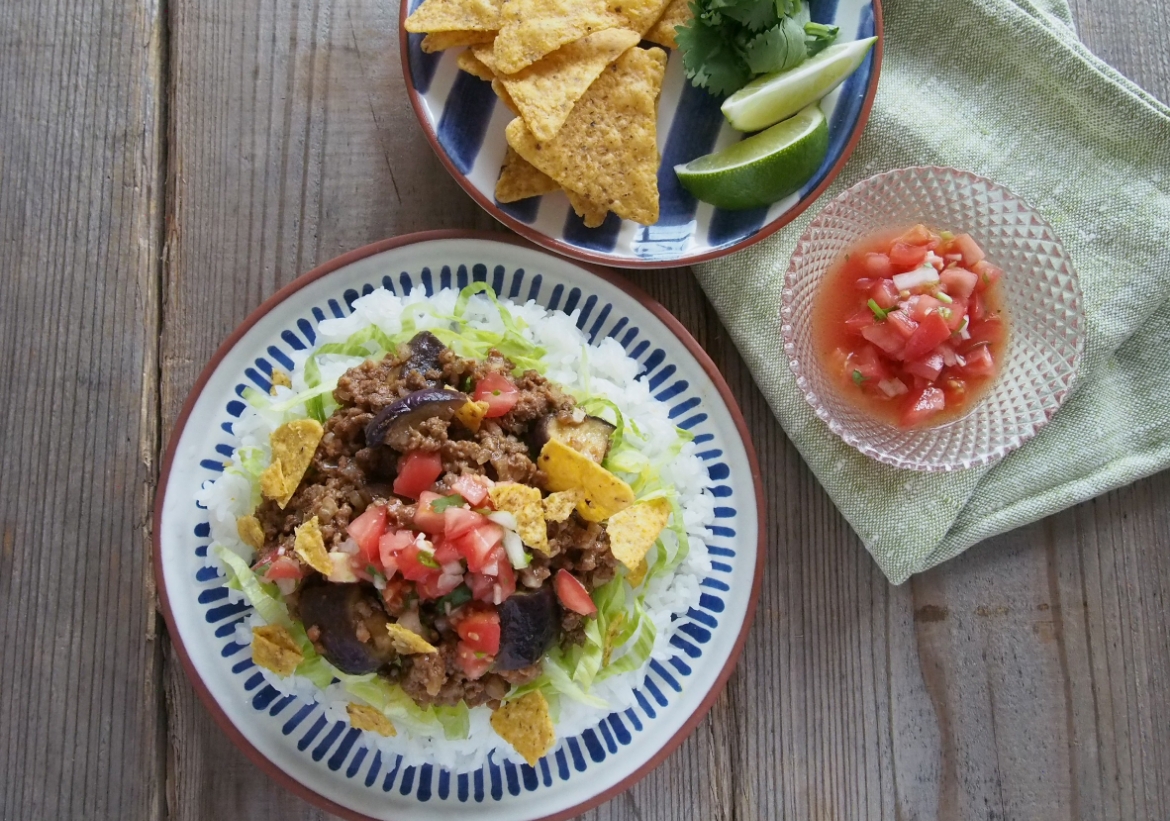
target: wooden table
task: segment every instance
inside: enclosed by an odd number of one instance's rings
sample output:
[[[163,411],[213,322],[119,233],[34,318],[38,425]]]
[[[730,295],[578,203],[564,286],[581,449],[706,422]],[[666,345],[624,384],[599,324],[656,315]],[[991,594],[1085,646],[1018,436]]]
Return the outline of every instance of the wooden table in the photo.
[[[277,788],[215,728],[175,659],[155,605],[148,522],[160,450],[190,384],[219,343],[260,300],[318,262],[378,238],[433,227],[497,227],[442,171],[409,110],[398,65],[397,3],[361,0],[83,0],[70,3],[11,0],[0,5],[0,613],[0,819],[308,819],[324,814]],[[950,819],[1170,819],[1170,473],[1164,473],[989,542],[899,588],[889,585],[784,436],[704,297],[686,270],[630,275],[686,323],[724,371],[747,415],[767,477],[770,553],[758,614],[740,667],[708,718],[668,761],[639,785],[586,816],[598,819]],[[1080,33],[1087,45],[1163,100],[1170,98],[1170,14],[1159,0],[1115,4],[1075,0]]]

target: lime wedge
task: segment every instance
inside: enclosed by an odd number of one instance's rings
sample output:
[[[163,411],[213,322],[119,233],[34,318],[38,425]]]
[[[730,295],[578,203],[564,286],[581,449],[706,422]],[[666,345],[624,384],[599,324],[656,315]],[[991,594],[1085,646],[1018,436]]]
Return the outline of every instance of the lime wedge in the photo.
[[[810,104],[819,100],[847,78],[861,63],[876,41],[876,36],[862,40],[833,45],[792,69],[759,77],[726,99],[720,109],[733,127],[744,132],[757,131],[786,119]]]
[[[746,138],[717,152],[674,167],[682,184],[697,198],[721,208],[739,210],[769,205],[796,191],[813,176],[828,152],[828,122],[818,106],[814,103],[792,117],[760,133]]]

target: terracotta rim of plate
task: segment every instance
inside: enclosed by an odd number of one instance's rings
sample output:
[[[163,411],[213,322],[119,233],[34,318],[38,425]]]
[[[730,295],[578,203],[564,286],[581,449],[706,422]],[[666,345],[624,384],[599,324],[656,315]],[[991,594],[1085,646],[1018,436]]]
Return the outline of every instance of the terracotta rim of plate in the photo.
[[[252,762],[289,791],[329,812],[354,821],[379,821],[339,804],[306,787],[263,755],[236,727],[211,694],[191,660],[176,627],[162,570],[161,536],[162,510],[176,449],[194,405],[217,366],[256,322],[305,286],[359,260],[395,248],[434,241],[466,239],[507,243],[538,251],[531,243],[505,234],[454,229],[419,232],[381,241],[350,251],[307,272],[272,295],[257,308],[220,345],[191,388],[171,432],[159,476],[153,510],[152,555],[156,587],[169,638],[194,689],[221,729]],[[741,410],[716,365],[689,332],[668,310],[639,288],[613,272],[588,265],[579,266],[624,291],[663,322],[701,366],[716,387],[731,416],[746,451],[755,494],[758,524],[757,553],[748,607],[729,658],[697,710],[647,762],[612,787],[564,811],[541,817],[538,821],[561,821],[585,812],[633,786],[657,766],[694,730],[723,690],[739,658],[753,619],[763,577],[766,526],[762,479],[756,452]]]
[[[703,253],[692,254],[662,261],[616,258],[610,255],[582,249],[547,235],[506,213],[472,184],[466,175],[458,170],[440,144],[423,110],[422,96],[415,87],[410,74],[408,34],[402,24],[408,15],[409,0],[401,0],[399,29],[400,55],[404,81],[414,113],[435,154],[455,181],[485,210],[498,221],[530,241],[550,251],[582,262],[628,268],[645,269],[680,267],[717,259],[746,248],[765,239],[794,220],[814,203],[830,186],[851,156],[865,129],[875,99],[880,77],[884,48],[884,30],[881,0],[872,0],[876,41],[874,68],[856,126],[838,158],[819,185],[792,208],[739,242]]]

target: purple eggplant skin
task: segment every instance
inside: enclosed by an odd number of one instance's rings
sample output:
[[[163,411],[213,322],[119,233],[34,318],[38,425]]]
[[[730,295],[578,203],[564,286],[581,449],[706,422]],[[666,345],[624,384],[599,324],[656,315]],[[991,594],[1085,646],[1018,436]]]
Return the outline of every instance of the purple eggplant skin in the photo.
[[[500,626],[500,648],[495,660],[495,670],[506,671],[519,669],[535,664],[555,640],[560,619],[559,609],[551,584],[532,593],[512,595],[499,606]]]
[[[551,439],[556,439],[600,464],[604,461],[611,443],[611,437],[617,428],[599,417],[587,416],[579,423],[574,424],[571,420],[560,419],[554,414],[550,414],[537,421],[533,426],[529,434],[529,445],[532,452],[538,454],[546,443]]]
[[[440,356],[445,347],[443,343],[429,331],[421,331],[409,341],[410,356],[401,369],[403,374],[412,371],[417,371],[425,377],[429,372],[442,370]],[[427,380],[431,385],[438,386],[442,383],[434,380]]]
[[[429,418],[438,416],[447,421],[451,419],[455,412],[469,400],[465,394],[450,389],[424,388],[399,399],[382,409],[365,427],[366,446],[373,447],[384,444],[390,444],[401,437],[410,429]]]
[[[306,585],[299,593],[297,603],[300,618],[311,636],[314,627],[319,632],[314,644],[329,662],[345,673],[359,675],[374,672],[396,657],[387,628],[389,621],[372,588],[358,584],[323,583]],[[359,624],[369,639],[363,643],[358,637]]]

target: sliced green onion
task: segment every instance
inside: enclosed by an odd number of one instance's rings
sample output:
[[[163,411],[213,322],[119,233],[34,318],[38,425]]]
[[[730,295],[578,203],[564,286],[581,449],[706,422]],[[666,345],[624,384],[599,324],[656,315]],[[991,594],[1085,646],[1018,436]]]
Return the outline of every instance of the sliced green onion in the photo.
[[[941,307],[937,309],[938,314],[945,320],[949,320],[953,317],[953,313],[950,308]]]
[[[944,292],[940,291],[936,291],[934,295],[939,300],[944,303],[949,304],[953,304],[954,299]]]
[[[440,567],[439,563],[434,559],[433,555],[420,549],[417,555],[417,561],[424,566],[434,569],[439,569]]]
[[[873,313],[877,320],[881,321],[886,319],[887,316],[890,311],[882,308],[877,304],[875,300],[871,298],[868,301],[868,306]]]
[[[855,384],[860,387],[865,378],[860,370],[855,369],[852,373],[852,379]]]

